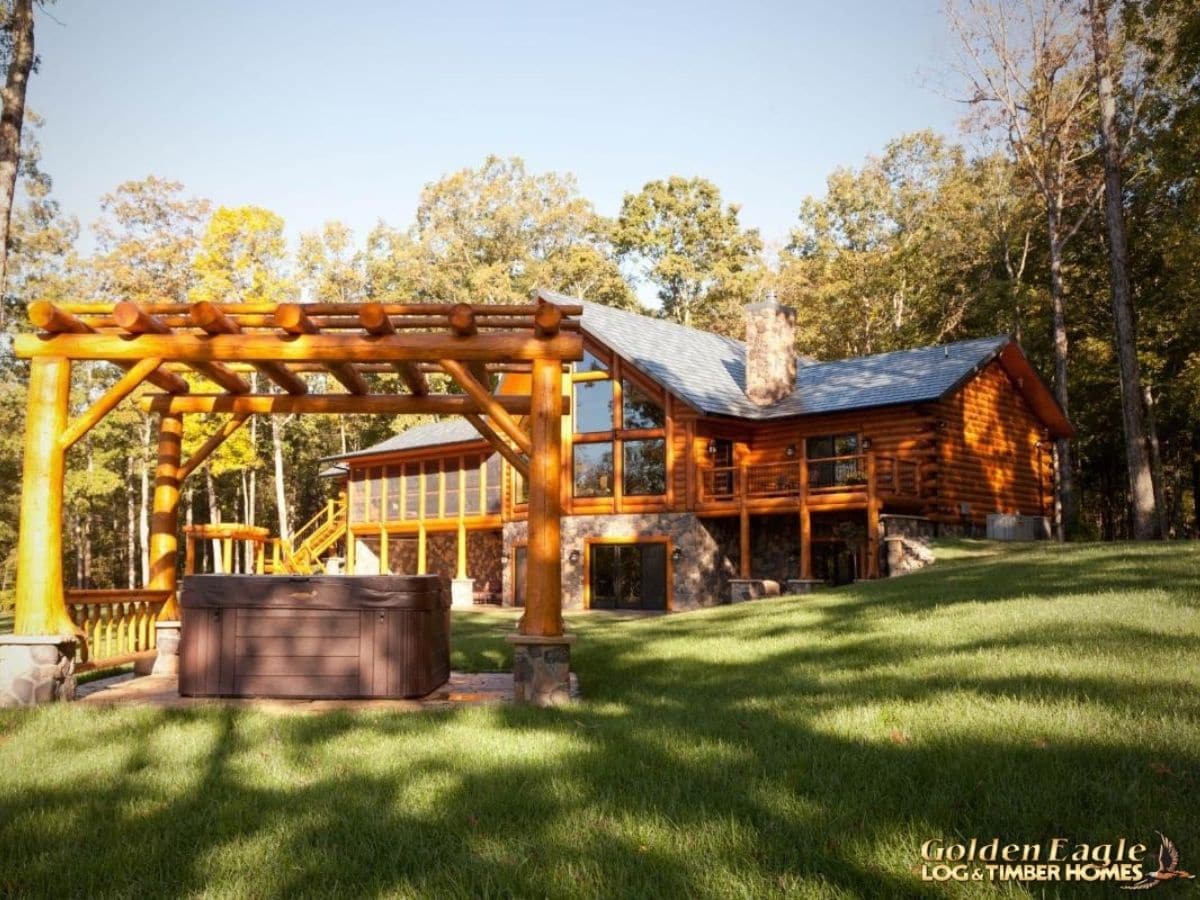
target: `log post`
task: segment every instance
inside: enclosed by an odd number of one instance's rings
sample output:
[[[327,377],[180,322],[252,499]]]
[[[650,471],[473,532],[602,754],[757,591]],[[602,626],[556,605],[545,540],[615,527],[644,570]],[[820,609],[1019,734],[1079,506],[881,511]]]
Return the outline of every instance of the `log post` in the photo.
[[[877,482],[877,473],[876,458],[874,449],[869,449],[866,454],[866,472],[868,493],[867,502],[867,540],[868,546],[865,570],[867,578],[879,578],[879,559],[880,543],[879,530],[880,526]]]
[[[799,482],[799,494],[800,498],[799,517],[800,541],[800,568],[799,577],[803,580],[812,580],[812,553],[811,516],[808,504],[809,484],[809,469],[806,452],[805,441],[800,441]]]
[[[752,554],[749,511],[747,506],[748,478],[748,468],[744,462],[738,470],[739,484],[739,526],[740,578],[749,580],[752,576]]]
[[[380,550],[378,558],[379,564],[379,575],[390,575],[389,554],[389,538],[385,523],[381,523],[379,528],[380,542]],[[386,513],[386,508],[382,511]]]
[[[58,437],[66,430],[69,410],[70,363],[66,358],[49,357],[31,362],[19,522],[14,631],[18,635],[76,635],[76,628],[68,613],[64,602],[62,556],[62,518],[65,454]]]
[[[522,630],[525,635],[562,636],[561,583],[561,513],[560,492],[561,470],[561,405],[562,382],[561,363],[557,360],[536,359],[533,364],[532,381],[531,452],[528,512],[529,540],[527,554],[528,565],[526,608]]]
[[[171,592],[159,615],[162,620],[179,620],[180,613],[175,594],[177,586],[177,518],[179,495],[179,477],[183,423],[182,414],[162,414],[159,429],[158,458],[155,476],[149,546],[150,552],[150,589]]]

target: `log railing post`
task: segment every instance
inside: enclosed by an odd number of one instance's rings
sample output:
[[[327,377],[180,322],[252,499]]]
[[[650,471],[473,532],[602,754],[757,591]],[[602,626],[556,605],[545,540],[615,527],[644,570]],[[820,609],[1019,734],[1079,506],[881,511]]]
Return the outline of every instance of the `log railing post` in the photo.
[[[562,372],[559,360],[535,359],[532,368],[531,452],[528,508],[527,593],[522,632],[526,635],[548,637],[561,636],[563,630],[561,584],[561,446]]]
[[[150,589],[170,592],[160,612],[159,619],[178,620],[180,613],[176,598],[177,578],[177,522],[183,417],[176,413],[166,413],[161,416],[159,431],[158,458],[155,477],[149,545],[150,555]]]
[[[70,378],[70,361],[59,357],[46,357],[31,361],[19,522],[14,631],[18,635],[74,635],[76,630],[64,603],[62,556],[62,518],[65,454],[59,439],[68,425]]]

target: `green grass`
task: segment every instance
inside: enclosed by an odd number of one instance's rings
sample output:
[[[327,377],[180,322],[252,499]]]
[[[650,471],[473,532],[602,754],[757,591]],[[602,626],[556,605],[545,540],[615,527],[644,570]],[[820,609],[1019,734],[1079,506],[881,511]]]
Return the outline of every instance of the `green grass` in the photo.
[[[673,617],[616,621],[593,614],[570,617],[584,702],[560,712],[486,706],[435,713],[294,715],[215,708],[169,711],[63,706],[0,714],[0,895],[284,897],[311,896],[958,896],[1024,895],[979,884],[933,886],[917,880],[918,847],[926,838],[1148,840],[1157,828],[1176,840],[1187,869],[1200,867],[1200,549],[1191,545],[1008,548],[965,542],[950,546],[934,569],[902,579]],[[507,666],[509,616],[468,612],[455,616],[455,666],[491,669]],[[1032,896],[1072,893],[1068,885],[1028,887]],[[1196,889],[1171,883],[1157,893],[1177,897]],[[1080,896],[1118,890],[1109,886],[1078,888]]]

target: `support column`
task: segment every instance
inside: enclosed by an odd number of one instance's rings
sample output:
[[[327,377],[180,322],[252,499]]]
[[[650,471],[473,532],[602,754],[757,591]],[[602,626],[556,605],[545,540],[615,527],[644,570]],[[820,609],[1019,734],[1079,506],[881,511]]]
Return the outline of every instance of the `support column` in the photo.
[[[379,567],[379,575],[390,575],[389,558],[389,537],[385,525],[381,524],[379,531],[380,538]]]
[[[740,578],[749,580],[752,576],[752,552],[750,532],[750,519],[747,505],[748,473],[747,467],[744,463],[738,470],[740,507],[739,512],[739,552]]]
[[[31,364],[28,400],[19,521],[14,631],[18,635],[76,635],[76,629],[67,612],[64,601],[62,560],[63,508],[65,454],[58,437],[66,430],[69,410],[70,362],[64,358],[35,358]]]
[[[536,359],[532,366],[531,444],[528,519],[529,537],[527,554],[526,608],[520,633],[507,638],[514,646],[514,698],[516,702],[544,706],[566,702],[570,696],[569,677],[570,649],[575,637],[563,633],[562,607],[561,516],[561,460],[562,364],[557,360]]]
[[[474,604],[474,580],[467,575],[467,534],[464,515],[465,500],[464,495],[464,470],[460,469],[459,488],[459,511],[457,527],[457,561],[456,574],[451,586],[452,606],[459,608],[471,608]]]
[[[178,652],[181,615],[177,600],[177,528],[183,417],[177,413],[164,413],[161,417],[159,429],[158,458],[155,476],[149,544],[150,566],[149,589],[169,592],[168,598],[161,610],[156,625],[156,645],[158,652],[153,669],[153,674],[175,674],[178,670]]]
[[[870,579],[879,578],[880,532],[879,509],[876,480],[877,470],[875,452],[872,448],[866,452],[866,472],[868,492],[867,505],[867,558],[865,568],[866,577]]]
[[[427,538],[425,525],[426,513],[426,478],[424,470],[425,466],[422,464],[418,482],[419,493],[418,508],[417,557],[417,575],[427,574]]]
[[[800,580],[812,580],[812,552],[811,515],[808,504],[809,494],[809,469],[806,453],[806,440],[801,440],[800,445],[800,462],[799,479],[800,501],[799,523],[800,531]]]

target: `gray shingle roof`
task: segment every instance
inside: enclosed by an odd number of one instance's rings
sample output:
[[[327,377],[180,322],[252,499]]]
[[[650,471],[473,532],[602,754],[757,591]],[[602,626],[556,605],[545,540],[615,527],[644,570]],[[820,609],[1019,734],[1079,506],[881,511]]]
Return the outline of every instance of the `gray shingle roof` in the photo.
[[[701,413],[759,421],[932,401],[945,396],[994,359],[1011,339],[1005,335],[828,362],[798,357],[796,388],[792,395],[772,405],[760,408],[745,395],[745,345],[741,341],[584,300],[543,291],[538,294],[551,302],[579,304],[585,309],[580,321],[584,332],[606,346]],[[455,418],[413,428],[371,447],[330,460],[479,440],[478,432],[465,420]]]
[[[760,421],[774,419],[928,401],[940,398],[996,356],[1010,338],[999,336],[830,362],[818,362],[798,356],[796,391],[790,396],[768,407],[757,406],[745,395],[745,344],[736,340],[638,314],[546,292],[540,295],[553,302],[582,304],[582,329],[701,412]]]

